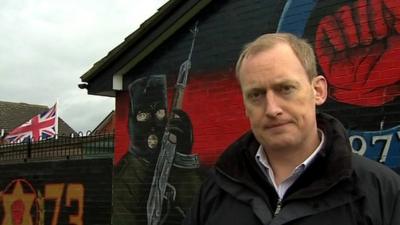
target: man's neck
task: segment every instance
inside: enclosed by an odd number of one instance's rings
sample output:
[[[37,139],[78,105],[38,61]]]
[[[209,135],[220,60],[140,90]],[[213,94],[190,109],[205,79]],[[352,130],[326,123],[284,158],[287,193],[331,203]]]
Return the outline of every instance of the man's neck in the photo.
[[[268,148],[267,146],[263,146],[266,155],[268,159],[270,165],[274,173],[275,179],[276,184],[279,184],[290,176],[296,167],[302,163],[315,151],[316,151],[318,146],[321,142],[319,135],[316,135],[310,142],[305,144],[303,147],[299,146],[295,148],[290,148],[284,149],[286,148],[274,149]]]

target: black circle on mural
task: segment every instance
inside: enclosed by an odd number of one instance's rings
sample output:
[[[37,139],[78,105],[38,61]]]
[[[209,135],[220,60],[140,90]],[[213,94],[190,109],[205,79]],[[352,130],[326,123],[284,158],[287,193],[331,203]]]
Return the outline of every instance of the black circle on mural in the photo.
[[[329,113],[342,121],[346,128],[358,130],[377,130],[390,128],[399,125],[400,112],[399,108],[400,104],[400,82],[392,81],[387,86],[379,87],[378,81],[365,80],[373,75],[371,68],[366,75],[364,80],[350,81],[348,76],[346,85],[340,82],[344,79],[346,79],[344,70],[346,67],[344,60],[349,60],[341,56],[350,57],[355,54],[359,54],[366,49],[382,49],[376,51],[383,55],[388,49],[389,35],[397,35],[389,25],[387,36],[379,40],[375,39],[370,43],[357,46],[354,42],[361,41],[360,33],[353,43],[347,35],[350,33],[348,30],[344,31],[344,24],[348,24],[347,18],[351,18],[355,25],[355,30],[359,31],[360,18],[358,16],[356,7],[360,8],[361,1],[325,0],[327,1],[318,1],[308,17],[303,37],[311,42],[315,49],[317,56],[322,54],[317,48],[321,48],[323,42],[329,43],[333,42],[327,35],[317,35],[323,30],[322,26],[329,23],[329,28],[335,27],[339,32],[331,34],[341,37],[336,40],[336,43],[344,40],[344,45],[353,47],[347,47],[341,52],[334,52],[335,58],[329,58],[331,67],[335,66],[340,69],[330,70],[324,69],[319,59],[318,68],[319,73],[324,75],[329,80],[329,97],[327,101],[320,109],[320,111]],[[371,10],[382,9],[366,5],[365,12],[370,13]],[[378,62],[382,57],[376,60],[372,60],[370,68],[377,66]],[[381,76],[390,76],[397,80],[400,76],[395,74],[393,75],[384,74]],[[371,91],[363,92],[366,88],[362,88],[363,84],[371,87]],[[365,100],[357,101],[355,96],[359,96]],[[368,14],[366,18],[371,18]],[[350,76],[355,75],[350,72]]]

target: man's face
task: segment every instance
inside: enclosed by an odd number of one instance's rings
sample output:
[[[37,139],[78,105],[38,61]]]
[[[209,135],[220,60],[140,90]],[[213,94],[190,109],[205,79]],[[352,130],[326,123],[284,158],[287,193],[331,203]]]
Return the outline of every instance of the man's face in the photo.
[[[246,114],[249,119],[252,130],[256,138],[264,148],[271,150],[298,149],[307,148],[313,145],[313,141],[318,140],[316,122],[315,106],[323,103],[326,98],[326,81],[321,75],[310,81],[302,65],[288,44],[278,44],[270,49],[245,58],[241,66],[239,78],[243,95]]]

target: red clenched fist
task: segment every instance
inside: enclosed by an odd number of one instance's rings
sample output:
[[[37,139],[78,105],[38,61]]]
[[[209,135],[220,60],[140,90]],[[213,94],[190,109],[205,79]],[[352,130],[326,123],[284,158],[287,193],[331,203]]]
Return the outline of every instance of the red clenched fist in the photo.
[[[363,106],[378,106],[390,101],[400,94],[400,1],[394,0],[358,0],[352,6],[348,5],[343,6],[332,15],[325,16],[319,23],[317,30],[315,45],[317,57],[320,65],[331,87],[329,95],[338,101],[351,104]]]

